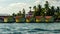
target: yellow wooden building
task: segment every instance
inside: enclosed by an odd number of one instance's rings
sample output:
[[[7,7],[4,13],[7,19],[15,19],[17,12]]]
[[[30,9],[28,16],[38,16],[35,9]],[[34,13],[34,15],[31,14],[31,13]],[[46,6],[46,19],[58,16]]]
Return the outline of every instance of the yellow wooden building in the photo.
[[[4,22],[8,22],[8,17],[6,17],[8,16],[4,17]]]
[[[49,22],[49,20],[53,17],[51,16],[45,16],[45,22]]]
[[[38,24],[41,20],[41,17],[43,16],[36,16],[35,19],[36,17],[36,22],[38,22]]]

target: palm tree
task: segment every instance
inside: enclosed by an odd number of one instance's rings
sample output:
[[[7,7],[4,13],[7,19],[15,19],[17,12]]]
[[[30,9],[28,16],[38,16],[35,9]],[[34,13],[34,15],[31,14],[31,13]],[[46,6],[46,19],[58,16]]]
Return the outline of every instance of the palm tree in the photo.
[[[11,15],[16,16],[16,14],[14,13]]]
[[[54,6],[52,6],[51,9],[50,15],[53,16],[54,16],[54,12],[55,12]]]
[[[25,17],[25,9],[23,8],[22,12],[23,10],[23,17]]]
[[[30,9],[31,12],[31,7],[29,7]]]
[[[47,10],[49,8],[49,4],[47,0],[46,2],[45,7]]]
[[[38,5],[38,15],[41,16],[41,12],[42,10],[41,5]]]
[[[60,13],[59,12],[60,8],[58,7],[57,6],[56,12]]]
[[[59,13],[60,9],[58,6],[56,10],[57,16],[59,16],[60,14]]]
[[[46,17],[47,14],[48,17],[49,13],[49,9],[50,10],[48,1],[47,0],[44,6],[45,6],[45,13],[44,11]]]
[[[17,12],[17,16],[21,16],[21,12],[20,10],[18,14]]]
[[[55,15],[55,20],[59,19],[60,17],[59,18],[60,15],[59,10],[60,12],[60,8],[58,6],[56,10],[56,11],[54,15]]]
[[[36,6],[33,7],[34,11],[34,18],[36,15]]]

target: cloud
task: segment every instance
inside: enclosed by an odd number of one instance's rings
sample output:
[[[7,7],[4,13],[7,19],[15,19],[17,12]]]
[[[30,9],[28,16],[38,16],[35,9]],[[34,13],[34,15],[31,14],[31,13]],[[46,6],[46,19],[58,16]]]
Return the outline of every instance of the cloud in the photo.
[[[39,4],[40,2],[40,0],[37,0],[33,3]]]
[[[44,6],[45,2],[46,1],[48,1],[51,7],[52,6],[56,6],[54,7],[60,6],[60,0],[34,0],[36,1],[34,2],[37,6],[39,4],[43,6]]]
[[[60,8],[60,1],[56,0],[49,0],[50,5],[52,5],[56,7],[59,6]],[[58,2],[57,3],[57,1],[58,1]]]
[[[1,1],[7,1],[5,0],[0,0]]]
[[[29,6],[31,6],[27,3],[13,3],[11,4],[10,4],[6,7],[0,7],[0,13],[5,14],[6,13],[10,14],[14,13],[18,13],[21,9],[21,12],[24,7],[26,10],[26,14],[29,10]]]
[[[29,8],[30,6],[38,5],[38,4],[41,4],[43,7],[45,3],[45,1],[48,1],[51,6],[53,5],[53,6],[60,6],[60,0],[34,0],[34,2],[31,0],[33,3],[29,2],[26,0],[25,3],[23,1],[21,2],[21,0],[19,2],[16,0],[15,1],[17,1],[17,2],[15,2],[14,1],[7,4],[8,1],[12,1],[12,0],[9,0],[7,1],[7,0],[0,0],[0,2],[3,2],[3,4],[4,6],[7,5],[6,7],[3,7],[2,5],[0,5],[0,15],[2,13],[2,14],[12,14],[12,13],[18,13],[21,10],[22,11],[23,8],[25,8],[26,11],[26,14],[29,11]],[[4,1],[6,1],[6,4],[4,4]],[[30,0],[29,0],[30,1]],[[26,2],[27,2],[27,3]]]

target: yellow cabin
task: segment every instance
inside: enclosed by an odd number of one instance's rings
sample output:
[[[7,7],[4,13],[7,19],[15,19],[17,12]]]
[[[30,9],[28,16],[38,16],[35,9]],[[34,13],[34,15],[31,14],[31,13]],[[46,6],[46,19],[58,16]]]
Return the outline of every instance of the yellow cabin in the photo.
[[[17,23],[18,21],[19,23],[19,19],[15,19]]]
[[[16,16],[15,21],[16,19],[16,23],[21,21],[19,20],[20,18],[20,16]]]
[[[26,22],[29,23],[31,21],[28,19],[26,19]]]
[[[36,17],[36,22],[40,22],[42,20],[40,20],[42,16],[36,16],[35,19]]]
[[[44,21],[49,22],[49,20],[47,19]]]
[[[21,16],[16,16],[15,19],[16,23],[22,22],[21,18],[23,17]]]
[[[40,19],[36,19],[36,22],[40,22],[41,20]]]
[[[46,20],[44,21],[49,22],[49,20],[50,20],[52,16],[45,16]]]
[[[8,22],[8,18],[4,18],[4,22]]]

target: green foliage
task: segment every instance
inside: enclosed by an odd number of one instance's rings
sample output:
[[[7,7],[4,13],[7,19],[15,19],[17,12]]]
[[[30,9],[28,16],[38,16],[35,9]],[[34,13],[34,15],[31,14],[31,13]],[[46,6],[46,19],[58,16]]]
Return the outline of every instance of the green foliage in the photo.
[[[11,15],[16,16],[16,14],[14,13]]]
[[[23,15],[21,16],[25,17],[25,9],[21,10],[23,11]]]
[[[49,8],[49,4],[47,0],[46,2],[45,7],[47,10]]]
[[[34,11],[34,15],[37,16],[54,16],[55,14],[54,15],[55,11],[58,17],[59,13],[60,10],[58,6],[56,10],[54,6],[50,7],[49,6],[49,2],[47,0],[46,3],[44,5],[45,9],[44,7],[43,9],[39,3],[38,7],[35,6],[33,7]]]
[[[55,10],[55,7],[53,6],[50,7],[49,2],[47,0],[45,4],[44,3],[44,8],[42,8],[42,6],[40,4],[36,6],[33,7],[34,11],[33,14],[34,18],[36,16],[60,16],[60,8],[58,6]],[[19,13],[16,14],[19,16],[21,16],[21,13],[24,17],[25,15],[25,9],[23,7],[23,15],[20,10]],[[28,7],[30,8],[30,12],[32,7]],[[12,15],[15,16],[14,12]]]

